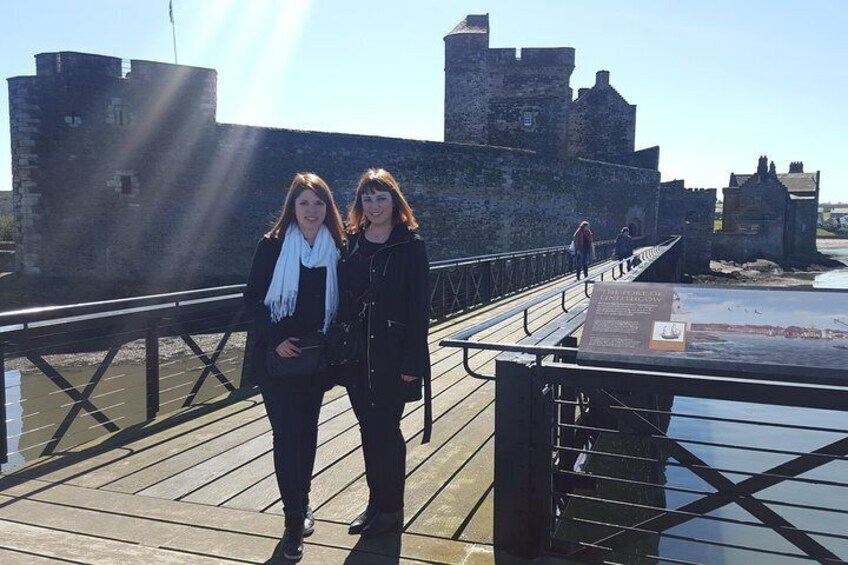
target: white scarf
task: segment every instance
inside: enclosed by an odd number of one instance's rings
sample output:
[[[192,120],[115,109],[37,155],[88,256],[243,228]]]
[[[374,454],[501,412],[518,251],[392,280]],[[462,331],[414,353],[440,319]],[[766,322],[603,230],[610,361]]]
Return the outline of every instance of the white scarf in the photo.
[[[326,267],[325,313],[323,331],[326,333],[336,313],[339,298],[338,293],[337,262],[340,254],[330,233],[326,226],[322,224],[316,236],[314,244],[311,248],[297,225],[292,223],[286,231],[281,251],[277,260],[272,279],[263,303],[270,309],[272,322],[277,323],[283,318],[293,315],[297,303],[300,269],[301,264],[307,268]]]

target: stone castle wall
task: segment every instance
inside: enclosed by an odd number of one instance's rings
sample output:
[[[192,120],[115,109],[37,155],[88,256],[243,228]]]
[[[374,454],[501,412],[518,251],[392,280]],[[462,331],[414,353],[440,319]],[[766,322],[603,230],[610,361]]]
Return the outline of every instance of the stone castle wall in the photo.
[[[114,58],[82,58],[69,68],[73,53],[39,56],[39,75],[9,79],[15,206],[19,270],[61,277],[170,282],[177,286],[244,281],[255,243],[281,206],[284,191],[295,172],[313,170],[325,178],[335,190],[340,206],[348,206],[358,176],[367,167],[382,166],[396,174],[415,209],[433,260],[437,259],[565,244],[579,219],[589,218],[599,239],[614,237],[621,225],[636,220],[651,239],[656,233],[659,171],[585,160],[548,157],[527,150],[337,134],[331,134],[220,124],[215,121],[215,71],[135,61],[125,76]]]
[[[717,191],[713,189],[686,189],[682,180],[661,182],[657,234],[660,239],[674,235],[684,236],[685,273],[695,274],[710,272],[709,264],[713,251],[713,222]]]

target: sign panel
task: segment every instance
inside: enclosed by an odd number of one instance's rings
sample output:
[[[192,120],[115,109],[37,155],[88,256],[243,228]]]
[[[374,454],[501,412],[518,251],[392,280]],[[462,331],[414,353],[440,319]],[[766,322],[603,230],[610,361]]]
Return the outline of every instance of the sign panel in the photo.
[[[577,355],[578,363],[652,369],[673,368],[770,379],[781,374],[780,379],[839,384],[848,384],[848,292],[840,290],[799,290],[772,288],[722,287],[644,283],[595,283]]]

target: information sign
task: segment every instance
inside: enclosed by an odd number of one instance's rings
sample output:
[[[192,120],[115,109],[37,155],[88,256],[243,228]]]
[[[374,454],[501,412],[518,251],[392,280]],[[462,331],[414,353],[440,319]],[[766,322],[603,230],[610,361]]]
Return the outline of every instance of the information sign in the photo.
[[[848,383],[848,292],[837,290],[807,290],[701,286],[645,283],[595,283],[577,355],[578,363],[657,369],[672,367],[765,378],[771,375],[791,375],[801,381],[842,384]]]

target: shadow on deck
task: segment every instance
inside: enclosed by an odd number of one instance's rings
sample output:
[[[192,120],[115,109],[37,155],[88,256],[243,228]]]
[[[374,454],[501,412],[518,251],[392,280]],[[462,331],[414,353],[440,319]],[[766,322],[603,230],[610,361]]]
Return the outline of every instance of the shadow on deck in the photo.
[[[259,395],[253,394],[170,418],[161,418],[122,433],[101,446],[74,453],[63,453],[0,479],[0,560],[4,563],[163,563],[276,562],[272,559],[282,531],[282,509],[273,472],[270,429]],[[520,563],[513,557],[495,554],[492,544],[493,515],[494,383],[470,378],[462,364],[462,352],[437,345],[446,337],[564,284],[561,278],[430,328],[434,424],[432,442],[421,445],[423,405],[409,404],[401,425],[408,443],[405,524],[402,535],[369,540],[347,535],[347,524],[366,506],[367,494],[358,426],[343,389],[335,388],[326,394],[321,414],[311,501],[317,521],[315,534],[307,539],[303,563],[342,564],[436,563],[453,564]],[[489,341],[515,341],[524,336],[520,316],[492,328],[482,337]],[[534,308],[535,323],[546,324],[562,314],[560,296]],[[492,373],[497,352],[480,351],[471,355],[471,367]],[[582,289],[572,289],[564,299],[573,305],[585,299]],[[610,263],[601,263],[592,270],[608,268]]]

